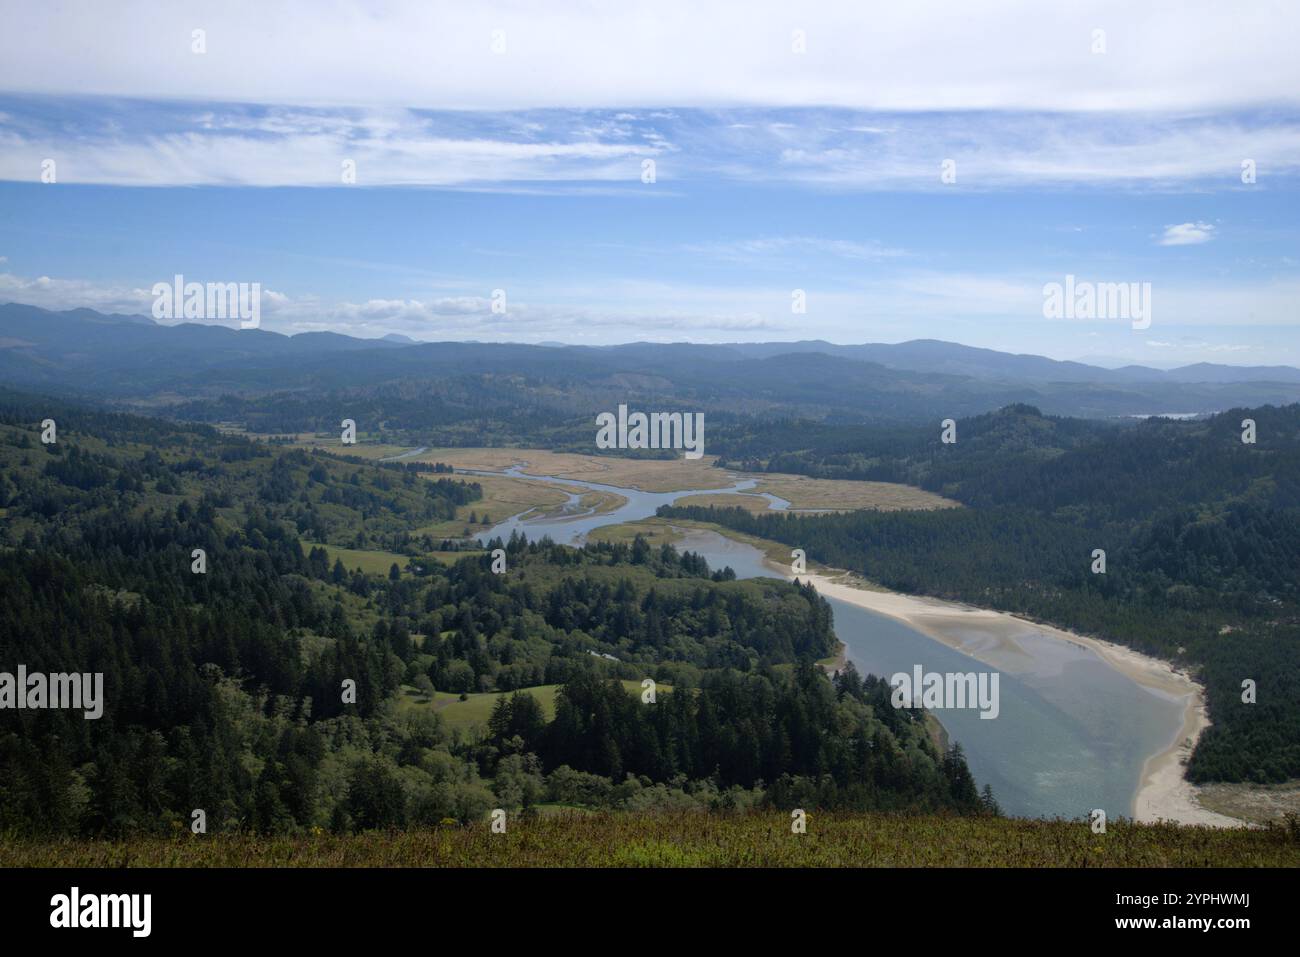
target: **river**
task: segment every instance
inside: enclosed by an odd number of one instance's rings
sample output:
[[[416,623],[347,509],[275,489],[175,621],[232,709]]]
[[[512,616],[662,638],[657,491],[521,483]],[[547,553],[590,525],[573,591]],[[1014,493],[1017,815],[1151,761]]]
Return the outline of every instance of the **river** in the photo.
[[[1023,634],[1015,636],[1016,653],[987,650],[982,663],[890,618],[830,597],[837,635],[846,647],[846,655],[860,672],[888,676],[921,665],[926,672],[988,671],[991,664],[1000,674],[1000,713],[995,720],[981,720],[977,710],[934,709],[953,742],[960,742],[979,785],[990,784],[1005,813],[1017,816],[1079,818],[1095,808],[1122,808],[1131,815],[1145,759],[1164,749],[1181,727],[1182,705],[1178,700],[1144,687],[1112,668],[1091,650],[1061,641],[1026,624]],[[459,474],[505,475],[621,495],[627,503],[600,515],[579,505],[580,493],[568,492],[569,500],[555,515],[518,515],[478,536],[481,543],[519,531],[534,540],[548,535],[557,542],[577,545],[595,528],[651,517],[660,506],[694,494],[736,494],[754,488],[754,480],[739,480],[728,488],[655,493],[557,477],[526,474],[515,467],[503,473],[457,470]],[[713,568],[730,566],[739,577],[790,577],[751,546],[709,531],[690,529],[679,548],[701,553]],[[772,508],[785,509],[790,503],[764,494]]]

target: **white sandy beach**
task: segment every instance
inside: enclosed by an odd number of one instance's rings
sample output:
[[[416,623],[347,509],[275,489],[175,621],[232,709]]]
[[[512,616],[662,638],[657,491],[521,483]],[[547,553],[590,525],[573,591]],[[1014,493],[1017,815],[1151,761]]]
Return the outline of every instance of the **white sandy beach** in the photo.
[[[1201,686],[1166,662],[1112,643],[1096,640],[1004,613],[926,598],[854,586],[858,577],[846,572],[797,576],[812,583],[820,593],[893,618],[950,647],[979,658],[990,642],[1001,650],[1015,650],[1014,635],[1031,629],[1092,650],[1107,664],[1139,684],[1184,700],[1183,727],[1166,749],[1146,760],[1133,814],[1138,821],[1153,822],[1161,819],[1180,823],[1227,827],[1245,826],[1242,821],[1202,808],[1196,799],[1196,788],[1182,777],[1182,766],[1201,733],[1209,726]],[[972,644],[971,635],[979,635],[979,644]]]

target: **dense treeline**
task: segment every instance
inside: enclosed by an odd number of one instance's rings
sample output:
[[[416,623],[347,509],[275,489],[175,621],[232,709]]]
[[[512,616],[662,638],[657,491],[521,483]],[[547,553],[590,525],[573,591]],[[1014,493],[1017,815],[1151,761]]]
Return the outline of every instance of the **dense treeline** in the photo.
[[[168,411],[181,420],[212,423],[239,422],[251,433],[337,433],[344,417],[357,421],[359,431],[375,441],[405,445],[454,446],[510,445],[535,436],[576,438],[580,433],[594,435],[594,427],[578,426],[573,413],[543,408],[530,393],[535,383],[518,381],[515,377],[460,375],[446,381],[414,382],[361,391],[352,388],[307,395],[295,392],[246,397],[232,395],[181,402]]]
[[[575,549],[515,537],[505,543],[508,572],[493,575],[490,556],[477,552],[443,565],[413,537],[404,542],[410,561],[383,577],[348,568],[330,549],[380,540],[478,499],[477,485],[259,444],[215,431],[6,398],[0,416],[0,673],[103,673],[103,716],[89,721],[80,710],[0,709],[0,833],[117,834],[181,830],[201,808],[209,830],[357,829],[479,819],[490,807],[525,808],[547,801],[617,808],[778,806],[941,809],[985,814],[996,806],[977,794],[960,752],[938,753],[918,714],[889,708],[875,679],[829,682],[812,663],[835,650],[829,607],[812,589],[774,581],[738,581],[694,555],[637,541]],[[502,693],[507,718],[479,730],[448,727],[435,708],[434,693]],[[616,680],[647,677],[673,690],[648,706]],[[555,727],[524,688],[560,684]],[[56,417],[58,442],[43,445],[35,422]]]
[[[649,708],[618,684],[585,671],[565,684],[558,699],[555,720],[547,726],[537,719],[537,706],[525,692],[499,700],[491,721],[490,758],[530,750],[540,755],[545,767],[566,770],[552,778],[563,799],[604,806],[611,796],[610,782],[631,774],[658,782],[705,780],[730,791],[733,807],[748,803],[744,793],[770,781],[766,799],[779,807],[831,807],[857,810],[951,808],[971,812],[995,809],[991,795],[979,796],[958,746],[941,758],[926,738],[918,712],[893,708],[885,679],[858,676],[851,665],[830,684],[817,668],[805,661],[790,674],[768,669],[746,676],[730,670],[709,673],[697,689],[674,691]]]
[[[1226,374],[1223,368],[1188,369],[1177,375],[1131,369],[1126,374],[938,342],[843,346],[822,342],[705,344],[644,342],[605,347],[446,342],[401,345],[332,335],[281,336],[265,330],[236,330],[198,323],[160,325],[80,310],[59,313],[11,302],[0,306],[0,338],[11,344],[0,353],[0,379],[28,388],[146,402],[174,417],[211,422],[238,422],[254,432],[334,431],[343,417],[353,418],[365,430],[405,431],[414,444],[502,445],[517,442],[556,448],[547,430],[575,426],[591,448],[592,418],[619,405],[705,412],[713,429],[727,414],[764,419],[792,418],[828,423],[924,423],[977,414],[1015,402],[1029,402],[1057,413],[1098,418],[1147,411],[1220,409],[1230,404],[1283,404],[1300,400],[1300,386],[1284,370],[1276,382]],[[435,444],[416,434],[442,433]],[[808,447],[795,441],[779,451]]]
[[[5,468],[0,474],[0,507],[9,509],[10,526],[39,531],[78,525],[83,516],[104,510],[127,512],[156,506],[197,508],[240,520],[254,507],[273,521],[285,523],[305,540],[361,549],[376,545],[408,555],[434,548],[431,539],[413,534],[414,529],[455,517],[458,508],[483,498],[478,483],[442,478],[431,481],[395,462],[377,465],[355,457],[346,462],[320,451],[282,450],[200,425],[164,427],[145,419],[13,399],[10,407],[0,401],[0,442]],[[55,419],[59,441],[43,445],[31,416]]]
[[[661,514],[709,521],[802,548],[815,560],[856,571],[895,590],[928,594],[1020,613],[1196,666],[1205,682],[1214,728],[1202,738],[1188,769],[1192,780],[1280,781],[1300,774],[1300,407],[1237,410],[1199,422],[1152,421],[1124,427],[1041,417],[1034,408],[1018,406],[957,424],[957,444],[942,446],[938,434],[911,435],[891,453],[867,444],[874,465],[860,477],[905,479],[965,502],[970,508],[930,512],[821,515],[756,515],[737,509],[674,508]],[[828,445],[811,457],[833,468],[839,455]],[[1257,443],[1242,443],[1242,421],[1255,420]],[[1257,683],[1257,703],[1242,702],[1243,680]],[[1095,548],[1106,551],[1106,573],[1093,572]]]
[[[1204,420],[1182,421],[1155,418],[1122,423],[1044,416],[1033,406],[1016,405],[958,422],[955,443],[943,444],[939,423],[928,429],[821,424],[806,422],[749,423],[717,429],[710,439],[710,451],[722,456],[719,464],[759,471],[805,474],[816,477],[902,482],[940,493],[973,506],[1011,505],[1093,521],[1130,520],[1170,506],[1245,498],[1281,508],[1300,506],[1300,406],[1235,409]],[[1248,417],[1256,422],[1256,443],[1243,444],[1241,422]]]

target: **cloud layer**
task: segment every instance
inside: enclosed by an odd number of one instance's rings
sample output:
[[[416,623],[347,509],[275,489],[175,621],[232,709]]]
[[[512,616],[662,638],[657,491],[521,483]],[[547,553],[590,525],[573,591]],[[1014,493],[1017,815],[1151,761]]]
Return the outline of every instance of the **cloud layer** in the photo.
[[[918,116],[821,109],[765,110],[537,111],[469,114],[398,109],[314,109],[142,101],[58,101],[0,96],[0,179],[22,182],[68,183],[124,186],[383,187],[411,186],[522,191],[612,191],[651,197],[678,184],[714,181],[800,185],[818,190],[982,190],[1038,187],[1241,188],[1243,162],[1251,161],[1259,185],[1300,172],[1300,112],[1183,118],[1100,114],[949,113]]]
[[[1244,7],[1201,0],[1159,5],[1103,0],[1084,5],[988,0],[975,9],[946,0],[914,0],[903,4],[762,0],[638,0],[597,6],[581,2],[513,0],[468,4],[342,0],[239,0],[162,4],[145,0],[72,0],[55,17],[41,4],[8,4],[0,40],[0,89],[22,92],[309,105],[398,105],[432,109],[617,108],[636,106],[839,106],[870,110],[1057,110],[1192,111],[1300,101],[1300,61],[1294,55],[1300,11],[1294,4],[1265,1]],[[196,30],[203,31],[204,54],[194,52]]]

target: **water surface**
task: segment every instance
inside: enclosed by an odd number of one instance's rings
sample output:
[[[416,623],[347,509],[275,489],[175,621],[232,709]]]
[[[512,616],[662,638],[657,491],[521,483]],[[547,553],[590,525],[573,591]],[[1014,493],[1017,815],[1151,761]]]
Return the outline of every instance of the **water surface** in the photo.
[[[1000,707],[997,719],[980,719],[978,709],[935,709],[952,741],[960,743],[979,785],[990,784],[1005,813],[1021,816],[1079,818],[1100,807],[1112,818],[1131,814],[1145,759],[1170,744],[1181,728],[1182,702],[1137,684],[1108,665],[1091,650],[1055,638],[1027,624],[1009,648],[972,633],[967,646],[985,661],[953,649],[893,619],[830,597],[836,634],[846,647],[846,655],[860,672],[887,676],[921,665],[928,672],[998,671]],[[593,529],[649,517],[661,506],[695,494],[737,494],[754,488],[755,480],[741,480],[726,488],[654,493],[558,477],[527,475],[514,468],[502,473],[475,471],[469,474],[502,474],[624,496],[626,504],[599,516],[581,507],[576,492],[554,517],[518,515],[479,536],[481,543],[519,531],[534,539],[549,536],[560,543],[580,544]],[[730,566],[740,578],[787,577],[753,547],[710,531],[689,528],[680,548],[698,552],[715,568]],[[787,508],[789,503],[766,495],[775,508]]]

